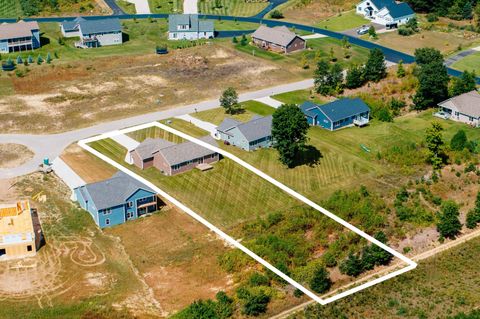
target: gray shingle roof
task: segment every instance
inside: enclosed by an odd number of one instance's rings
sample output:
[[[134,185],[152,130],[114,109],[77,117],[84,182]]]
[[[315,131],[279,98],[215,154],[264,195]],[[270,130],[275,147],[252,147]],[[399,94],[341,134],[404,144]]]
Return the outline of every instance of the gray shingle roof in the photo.
[[[387,5],[387,10],[388,9],[391,16],[396,19],[399,18],[410,15],[414,14],[414,12],[409,5],[410,4],[405,3],[401,3],[397,4],[398,3],[392,3],[394,4]]]
[[[103,33],[120,32],[122,31],[122,27],[119,18],[110,18],[108,19],[104,19],[84,20],[79,22],[79,24],[83,35]]]
[[[163,148],[170,146],[175,145],[174,143],[158,138],[156,139],[148,138],[145,140],[136,147],[132,152],[136,152],[139,156],[140,158],[144,160],[153,157],[153,154]]]
[[[79,22],[84,21],[85,21],[85,19],[81,17],[78,17],[73,20],[67,21],[66,20],[61,23],[63,27],[63,28],[66,32],[77,31]]]
[[[455,97],[449,99],[438,104],[439,106],[449,108],[456,108],[460,112],[466,115],[478,118],[480,117],[480,93],[474,89],[473,91],[459,95]]]
[[[35,21],[30,21],[26,22],[24,21],[20,21],[16,23],[6,23],[0,24],[0,40],[11,39],[16,38],[27,37],[31,37],[34,30],[39,30],[39,24]]]
[[[217,128],[217,130],[227,134],[231,134],[231,130],[236,127],[245,137],[249,142],[255,141],[264,137],[271,136],[272,120],[272,116],[271,115],[264,117],[259,117],[257,116],[248,122],[242,123],[232,119],[225,119]]]
[[[311,117],[314,117],[316,112],[320,111],[328,118],[333,122],[348,118],[366,112],[370,112],[370,108],[368,106],[364,101],[359,98],[342,98],[326,104],[321,105],[317,105],[311,102],[307,101],[303,103],[300,107],[304,114]]]
[[[169,15],[168,19],[169,25],[169,32],[214,32],[214,22],[210,20],[203,20],[199,19],[198,15],[194,14],[172,14],[174,15]],[[188,30],[178,30],[178,25],[189,25],[190,29]]]
[[[262,25],[252,34],[252,38],[254,38],[276,44],[285,47],[293,41],[297,36],[294,32],[292,32],[284,26],[272,28]]]
[[[170,166],[183,163],[191,160],[209,155],[215,154],[216,152],[210,150],[193,142],[187,141],[182,143],[173,145],[160,149],[159,151],[164,157]],[[210,144],[214,146],[218,146],[215,140],[209,135],[199,139]]]
[[[90,195],[97,209],[100,210],[125,204],[126,200],[135,192],[139,189],[143,189],[153,193],[156,192],[123,172],[120,171],[111,178],[97,183],[88,184],[84,186]],[[84,194],[82,187],[80,191]]]

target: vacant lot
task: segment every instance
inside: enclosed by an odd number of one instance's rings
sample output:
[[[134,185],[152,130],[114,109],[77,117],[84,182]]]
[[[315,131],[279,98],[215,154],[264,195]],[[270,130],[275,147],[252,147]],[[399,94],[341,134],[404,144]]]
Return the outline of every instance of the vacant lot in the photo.
[[[453,68],[463,71],[467,70],[470,71],[474,71],[477,75],[480,74],[480,52],[479,52],[472,55],[468,56],[453,64]]]
[[[26,147],[22,145],[16,144],[0,144],[0,168],[11,168],[19,166],[27,161],[33,157],[34,153]]]
[[[358,2],[350,0],[313,0],[309,1],[299,0],[290,0],[278,8],[284,15],[286,20],[287,20],[310,25],[318,23],[322,20],[333,17],[343,12],[352,10]]]
[[[240,103],[244,108],[244,112],[230,116],[229,117],[233,118],[240,121],[245,122],[251,120],[255,115],[266,116],[272,114],[276,110],[269,106],[259,102],[255,101],[248,101]],[[223,111],[223,109],[213,109],[207,111],[199,112],[192,115],[202,120],[218,125],[225,119],[226,115]]]
[[[417,269],[359,293],[326,306],[312,306],[304,313],[292,318],[337,318],[341,317],[352,318],[442,318],[455,315],[461,312],[469,312],[480,307],[479,290],[478,266],[470,261],[476,257],[480,248],[480,237],[420,263]]]
[[[23,14],[22,7],[21,9],[20,1],[16,0],[4,0],[0,2],[0,18],[14,18],[21,17]]]
[[[345,12],[318,22],[315,25],[322,28],[334,31],[342,31],[351,29],[363,25],[368,24],[371,22],[360,15],[356,14],[355,10],[351,11]]]
[[[183,10],[183,1],[181,0],[148,0],[151,12],[154,13],[181,13]]]
[[[220,5],[216,7],[218,1],[214,0],[199,0],[198,5],[199,13],[208,14],[226,15],[237,16],[252,16],[258,13],[268,6],[268,1],[256,1],[234,0],[220,0]]]

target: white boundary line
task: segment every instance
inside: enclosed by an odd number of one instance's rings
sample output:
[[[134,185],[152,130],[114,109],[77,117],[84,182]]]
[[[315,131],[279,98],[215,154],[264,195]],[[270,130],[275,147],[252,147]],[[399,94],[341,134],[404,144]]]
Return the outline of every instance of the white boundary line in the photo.
[[[408,258],[359,229],[300,194],[230,153],[218,147],[213,146],[205,142],[158,122],[152,122],[120,130],[110,132],[82,140],[78,142],[79,146],[156,191],[161,196],[185,212],[217,234],[222,238],[254,259],[283,279],[295,287],[320,304],[324,305],[342,298],[414,269],[417,265],[414,261]],[[151,127],[157,127],[216,152],[234,161],[292,196],[322,213],[369,241],[379,246],[396,257],[400,259],[408,265],[401,269],[338,294],[326,299],[321,298],[279,270],[275,267],[228,235],[182,203],[159,188],[154,184],[103,154],[94,149],[87,144],[92,142]]]

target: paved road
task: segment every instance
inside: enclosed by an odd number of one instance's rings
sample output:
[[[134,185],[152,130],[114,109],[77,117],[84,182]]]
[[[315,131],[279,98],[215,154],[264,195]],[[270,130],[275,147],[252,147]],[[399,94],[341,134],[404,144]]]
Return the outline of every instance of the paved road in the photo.
[[[453,65],[456,62],[470,55],[480,52],[480,47],[476,47],[468,50],[463,51],[447,59],[445,62],[446,65],[449,66]]]
[[[198,14],[198,7],[197,0],[184,0],[183,9],[183,13],[188,14]]]
[[[11,169],[0,169],[0,179],[14,177],[24,175],[36,171],[39,165],[46,156],[50,159],[54,159],[60,155],[67,146],[79,140],[106,132],[153,121],[165,119],[190,113],[216,108],[219,104],[218,100],[209,100],[172,109],[150,113],[119,120],[99,124],[89,127],[62,133],[49,135],[13,134],[0,134],[0,143],[15,143],[24,145],[31,149],[35,154],[33,159],[21,166]],[[252,92],[245,93],[238,96],[240,102],[291,91],[309,88],[313,86],[313,80],[312,79],[277,86]]]
[[[126,13],[118,6],[118,5],[115,0],[104,0],[106,4],[110,7],[113,13],[113,15],[122,15]]]

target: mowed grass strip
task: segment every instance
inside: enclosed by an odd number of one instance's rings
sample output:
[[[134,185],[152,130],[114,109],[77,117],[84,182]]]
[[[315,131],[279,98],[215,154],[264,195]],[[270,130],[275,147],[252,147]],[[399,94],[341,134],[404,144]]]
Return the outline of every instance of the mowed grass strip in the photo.
[[[480,52],[473,54],[462,59],[453,64],[452,67],[458,70],[463,71],[467,70],[468,71],[474,71],[476,75],[480,75]]]
[[[240,103],[244,108],[244,112],[237,114],[232,115],[226,114],[224,108],[217,108],[209,110],[196,113],[192,113],[191,115],[201,120],[212,123],[218,125],[226,118],[232,118],[242,122],[246,122],[252,119],[256,115],[265,116],[270,115],[274,113],[275,109],[263,103],[256,101],[252,100]]]
[[[155,126],[144,129],[133,131],[135,132],[127,133],[126,135],[140,142],[141,142],[148,138],[159,138],[175,143],[181,143],[185,141],[184,139],[172,133],[165,131]],[[179,119],[169,119],[167,120],[163,120],[162,123],[171,127],[175,129],[186,133],[192,136],[199,138],[208,135],[210,133],[186,121]]]
[[[243,0],[220,0],[221,5],[220,8],[215,8],[216,0],[199,0],[198,5],[199,13],[208,14],[226,15],[241,16],[252,16],[258,13],[268,6],[268,2],[250,2]]]

